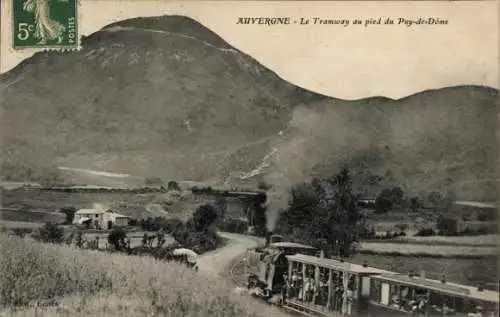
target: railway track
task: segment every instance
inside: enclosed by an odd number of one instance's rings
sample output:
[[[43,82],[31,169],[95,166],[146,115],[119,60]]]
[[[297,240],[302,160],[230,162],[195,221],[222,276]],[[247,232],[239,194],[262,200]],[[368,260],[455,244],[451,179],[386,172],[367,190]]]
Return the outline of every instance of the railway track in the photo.
[[[241,287],[246,287],[247,282],[246,284],[245,265],[244,256],[241,256],[239,260],[238,260],[232,265],[229,273],[230,275],[230,279],[236,286]]]

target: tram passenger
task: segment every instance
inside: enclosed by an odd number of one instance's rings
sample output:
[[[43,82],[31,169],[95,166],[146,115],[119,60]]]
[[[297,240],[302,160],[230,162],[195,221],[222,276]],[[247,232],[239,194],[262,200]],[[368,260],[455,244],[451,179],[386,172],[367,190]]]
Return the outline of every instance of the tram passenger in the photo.
[[[282,285],[281,289],[282,301],[285,302],[288,296],[287,291],[291,289],[290,284],[290,279],[286,273],[283,275],[283,279],[284,283]]]
[[[353,292],[349,287],[346,291],[347,307],[347,315],[350,316],[352,312],[353,298]]]
[[[320,277],[319,290],[319,294],[317,304],[324,306],[326,306],[326,305],[328,298],[328,275],[323,272]]]
[[[338,274],[336,273],[335,272],[332,278],[333,295],[332,298],[332,307],[334,311],[338,311],[339,309],[339,297],[341,293],[341,288],[340,290],[341,284],[341,279],[340,279]]]
[[[339,312],[341,312],[342,311],[343,303],[344,290],[342,285],[338,285],[335,292],[335,310]]]
[[[476,313],[470,313],[469,312],[468,317],[482,317],[483,315],[483,310],[482,306],[477,306],[476,309]]]
[[[308,276],[304,282],[304,292],[305,292],[304,296],[304,300],[308,302],[312,302],[314,293],[316,288],[315,281],[312,277]]]
[[[300,286],[298,285],[300,284],[299,277],[300,279],[297,269],[293,269],[292,274],[290,280],[290,288],[291,292],[290,297],[293,298],[297,298],[299,294],[299,290]]]

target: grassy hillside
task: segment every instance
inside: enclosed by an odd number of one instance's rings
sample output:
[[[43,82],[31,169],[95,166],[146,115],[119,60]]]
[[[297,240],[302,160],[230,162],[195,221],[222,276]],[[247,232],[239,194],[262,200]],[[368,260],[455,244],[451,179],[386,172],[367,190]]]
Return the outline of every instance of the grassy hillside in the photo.
[[[0,126],[2,177],[13,180],[37,179],[52,172],[55,165],[104,170],[147,177],[153,176],[190,181],[238,180],[242,172],[252,172],[275,147],[279,157],[272,157],[264,172],[278,177],[267,177],[277,185],[286,186],[309,178],[312,174],[330,172],[346,161],[356,170],[359,184],[365,185],[371,174],[384,176],[383,183],[364,187],[368,194],[377,192],[385,185],[400,184],[413,193],[454,189],[462,199],[496,199],[496,182],[488,181],[495,172],[498,151],[495,136],[497,90],[485,87],[462,86],[422,92],[399,100],[376,97],[352,101],[321,96],[288,83],[247,55],[233,48],[214,33],[191,19],[173,16],[127,20],[113,24],[84,39],[82,51],[64,53],[46,52],[37,54],[0,78],[2,93]],[[61,176],[75,182],[75,176]],[[258,178],[248,180],[254,185]]]
[[[61,208],[71,206],[78,209],[83,208],[90,208],[98,204],[102,206],[109,206],[120,213],[135,218],[157,217],[160,216],[166,218],[178,218],[182,219],[189,218],[199,205],[206,201],[200,197],[194,197],[189,193],[185,193],[178,196],[170,193],[150,193],[146,194],[124,193],[89,193],[81,192],[73,193],[49,191],[28,190],[18,189],[19,190],[2,191],[2,205],[11,209],[5,209],[0,212],[0,220],[13,221],[46,222],[45,221],[64,220],[64,216],[56,212]]]
[[[95,251],[81,251],[62,246],[40,244],[28,239],[9,237],[3,234],[0,237],[0,245],[3,255],[0,259],[0,316],[118,316],[122,317],[163,316],[263,316],[269,315],[269,308],[256,302],[249,297],[232,294],[227,284],[221,280],[217,281],[177,265],[159,262],[150,258],[107,254]],[[23,306],[32,304],[57,304],[52,307],[37,307],[12,309],[14,305]]]

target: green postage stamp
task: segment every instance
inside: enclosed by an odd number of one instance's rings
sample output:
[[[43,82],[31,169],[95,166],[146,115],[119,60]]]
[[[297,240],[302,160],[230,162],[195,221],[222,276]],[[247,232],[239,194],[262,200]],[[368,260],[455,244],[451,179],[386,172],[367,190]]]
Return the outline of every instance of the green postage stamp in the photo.
[[[32,48],[51,49],[49,48],[62,49],[77,49],[79,45],[78,10],[78,0],[11,0],[13,3],[13,27],[12,31],[14,49]]]

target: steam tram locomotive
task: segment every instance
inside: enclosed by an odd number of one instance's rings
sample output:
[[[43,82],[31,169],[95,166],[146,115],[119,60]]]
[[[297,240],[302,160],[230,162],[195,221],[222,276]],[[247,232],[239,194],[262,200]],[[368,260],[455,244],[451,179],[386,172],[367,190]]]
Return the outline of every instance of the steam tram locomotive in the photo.
[[[248,281],[248,287],[257,296],[288,309],[307,315],[332,317],[345,316],[379,317],[386,316],[428,316],[489,317],[498,316],[499,293],[485,289],[451,283],[444,280],[438,281],[412,274],[406,275],[362,265],[324,258],[322,251],[318,257],[318,250],[310,246],[282,241],[282,237],[274,235],[267,238],[265,247],[247,251],[246,258]]]

